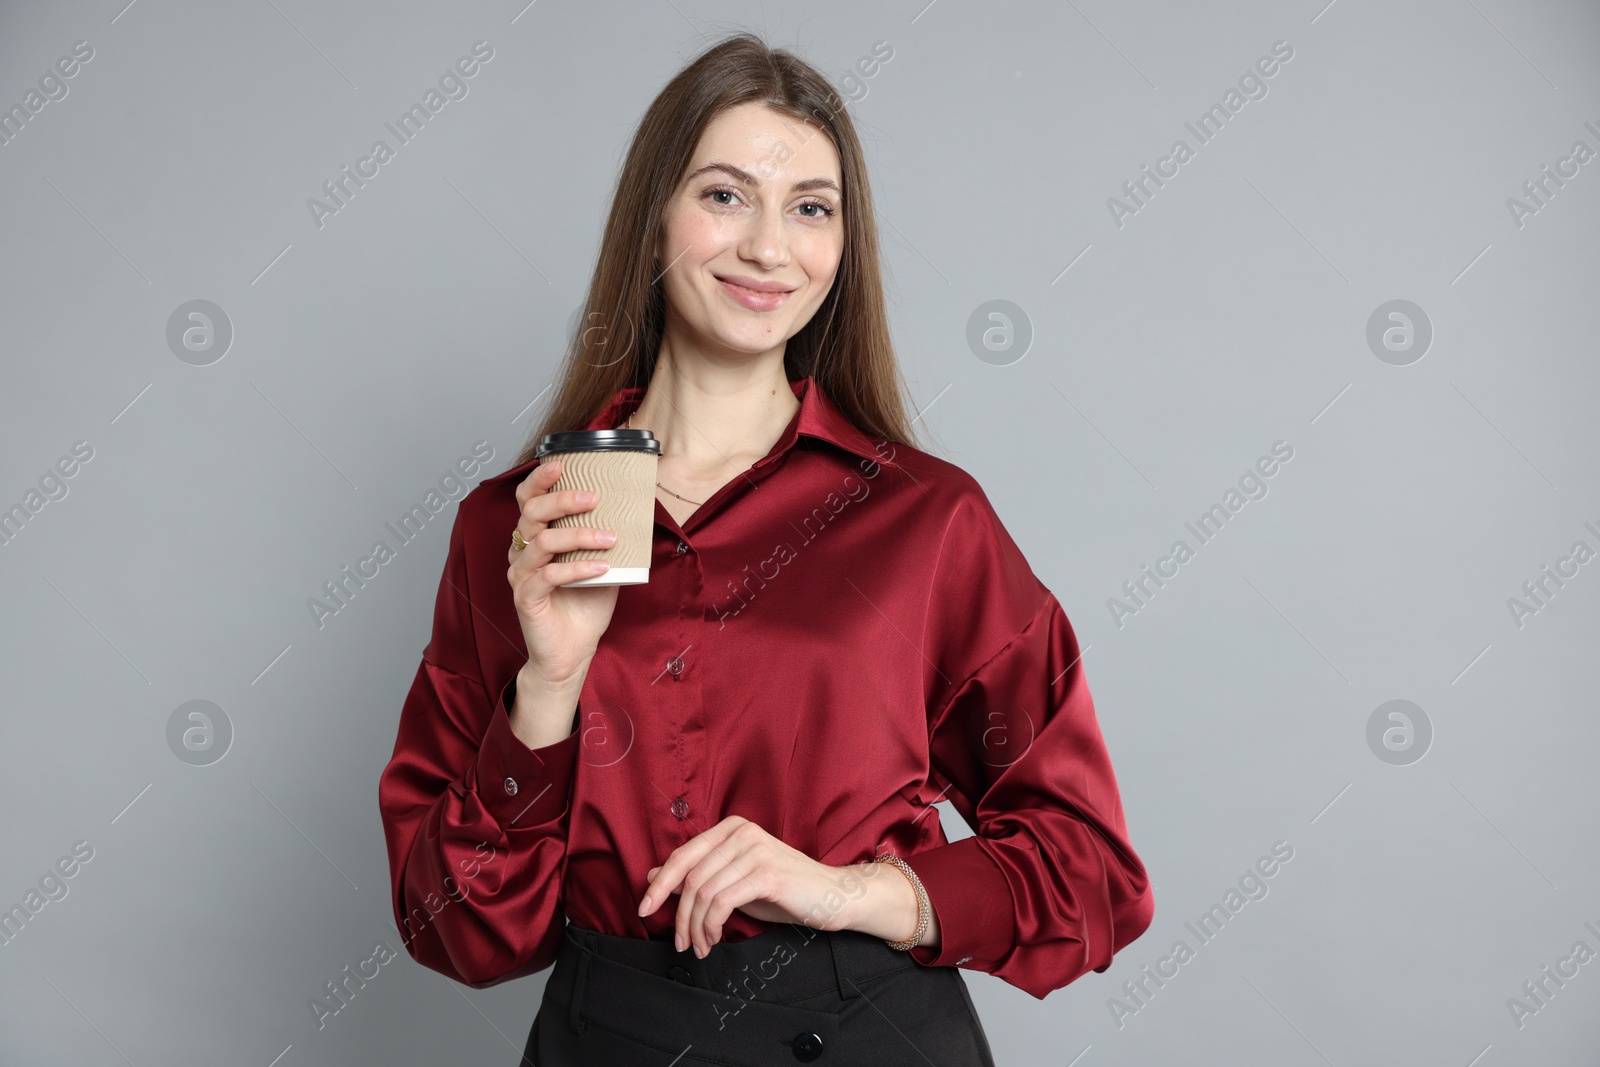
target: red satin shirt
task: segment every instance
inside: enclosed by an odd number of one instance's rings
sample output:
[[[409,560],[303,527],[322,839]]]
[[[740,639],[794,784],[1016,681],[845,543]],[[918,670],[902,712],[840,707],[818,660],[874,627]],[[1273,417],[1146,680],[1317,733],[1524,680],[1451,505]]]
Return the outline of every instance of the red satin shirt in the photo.
[[[940,946],[911,949],[919,964],[983,970],[1039,998],[1109,961],[1151,923],[1150,880],[1128,840],[1119,793],[1067,615],[1029,567],[977,482],[961,468],[906,445],[868,440],[807,377],[790,383],[802,405],[768,455],[711,495],[681,527],[657,501],[650,582],[623,588],[580,693],[575,729],[566,739],[531,750],[509,728],[516,674],[527,658],[506,575],[510,535],[519,515],[514,490],[538,460],[486,479],[459,503],[429,641],[402,709],[395,748],[379,784],[396,917],[415,960],[476,988],[534,973],[553,964],[565,919],[607,933],[671,941],[678,897],[641,919],[636,913],[651,867],[723,818],[736,813],[822,863],[842,867],[892,850],[917,871],[940,923]],[[642,389],[624,389],[585,428],[614,428],[640,403]],[[975,833],[950,844],[933,802],[946,798]],[[777,926],[734,910],[722,934],[730,943]]]

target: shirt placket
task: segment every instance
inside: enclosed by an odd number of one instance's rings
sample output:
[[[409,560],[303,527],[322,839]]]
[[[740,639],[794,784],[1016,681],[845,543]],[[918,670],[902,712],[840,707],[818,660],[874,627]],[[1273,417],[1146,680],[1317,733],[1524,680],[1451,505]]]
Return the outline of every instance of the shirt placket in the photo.
[[[709,524],[725,519],[727,511],[739,505],[754,486],[781,465],[781,454],[764,458],[741,476],[744,484],[730,487],[728,499],[718,501],[720,492],[707,501],[720,504],[713,510],[691,516],[688,531],[674,531],[658,523],[658,530],[664,538],[658,558],[660,567],[675,568],[674,585],[677,595],[676,640],[665,654],[654,685],[667,687],[669,701],[675,712],[677,743],[676,777],[658,785],[669,823],[676,824],[676,834],[669,825],[668,832],[679,845],[713,826],[713,801],[708,792],[710,784],[708,718],[705,696],[705,653],[709,651],[710,615],[706,595],[707,584],[702,555],[695,549],[692,539]],[[695,524],[696,516],[705,520]]]
[[[666,687],[665,698],[675,710],[677,737],[676,756],[669,779],[660,784],[671,837],[680,845],[708,827],[703,816],[709,806],[704,794],[705,778],[704,770],[706,721],[699,653],[699,607],[704,580],[699,557],[686,539],[668,534],[669,548],[663,553],[661,567],[674,569],[674,585],[677,591],[677,615],[673,633],[654,684]]]

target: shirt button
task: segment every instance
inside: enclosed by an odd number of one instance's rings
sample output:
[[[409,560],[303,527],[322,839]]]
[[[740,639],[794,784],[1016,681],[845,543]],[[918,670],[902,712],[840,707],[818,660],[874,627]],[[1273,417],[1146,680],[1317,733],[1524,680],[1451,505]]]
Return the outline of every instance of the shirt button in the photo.
[[[676,554],[682,555],[688,551],[688,545],[682,540],[678,540],[675,550]]]
[[[514,778],[506,777],[504,780],[504,787],[506,794],[515,796],[518,792],[518,785]]]
[[[670,810],[675,817],[681,820],[687,817],[689,806],[685,798],[680,795],[672,801]]]
[[[684,662],[681,657],[675,656],[666,661],[667,670],[674,676],[675,680],[679,679],[684,669]]]

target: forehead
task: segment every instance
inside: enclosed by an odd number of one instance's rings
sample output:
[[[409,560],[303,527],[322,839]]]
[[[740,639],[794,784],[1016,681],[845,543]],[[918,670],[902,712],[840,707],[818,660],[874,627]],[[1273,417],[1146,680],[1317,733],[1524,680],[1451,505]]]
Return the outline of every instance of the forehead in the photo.
[[[690,172],[708,163],[723,162],[743,168],[765,182],[769,176],[782,183],[816,177],[826,177],[840,182],[839,157],[829,136],[819,127],[778,112],[759,103],[747,103],[722,111],[708,125],[697,146],[689,168]]]

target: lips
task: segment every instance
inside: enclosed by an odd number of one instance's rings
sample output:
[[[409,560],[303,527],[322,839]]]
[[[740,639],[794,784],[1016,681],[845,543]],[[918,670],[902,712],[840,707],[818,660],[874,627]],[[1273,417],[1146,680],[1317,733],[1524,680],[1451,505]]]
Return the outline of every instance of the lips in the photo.
[[[747,309],[758,311],[770,311],[781,307],[794,290],[779,283],[763,282],[747,278],[736,281],[717,276],[718,284],[730,298]]]
[[[792,292],[795,287],[772,281],[764,281],[744,276],[716,276],[718,280],[757,292],[782,293]]]

